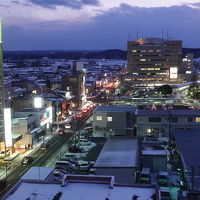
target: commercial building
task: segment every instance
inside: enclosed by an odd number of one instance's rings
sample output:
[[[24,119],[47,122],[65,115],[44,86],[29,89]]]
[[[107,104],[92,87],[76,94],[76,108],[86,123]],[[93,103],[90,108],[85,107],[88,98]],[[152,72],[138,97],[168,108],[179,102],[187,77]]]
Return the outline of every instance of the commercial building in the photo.
[[[31,170],[32,173],[26,174],[1,200],[26,199],[33,199],[37,200],[52,199],[67,200],[65,199],[81,200],[118,200],[130,200],[138,198],[142,200],[151,199],[160,200],[160,193],[158,188],[154,185],[131,185],[119,184],[115,182],[115,177],[111,176],[102,176],[94,175],[96,176],[78,175],[73,175],[69,174],[64,177],[62,183],[56,182],[49,179],[50,173],[50,169],[48,168],[39,167]]]
[[[138,140],[129,138],[127,139],[123,138],[116,138],[114,139],[109,139],[104,146],[101,152],[94,165],[95,170],[96,169],[95,173],[98,175],[104,175],[115,176],[116,183],[122,183],[131,184],[135,183],[135,175],[136,171],[139,167],[139,149]]]
[[[4,88],[3,85],[3,76],[4,78],[3,69],[3,59],[2,50],[3,52],[2,47],[2,39],[1,24],[1,19],[0,22],[0,142],[1,144],[4,140],[4,135],[3,137],[4,131],[4,127],[3,123],[4,125],[3,115],[4,103],[3,88]],[[2,146],[0,143],[0,147]]]
[[[132,135],[133,133],[133,127],[134,122],[133,118],[135,110],[133,106],[100,106],[98,107],[97,107],[93,114],[93,135],[96,137],[101,137],[120,136],[125,136]]]
[[[74,103],[76,107],[81,107],[86,99],[85,94],[85,73],[84,75],[82,68],[83,70],[83,63],[79,62],[74,62],[73,65],[72,73],[67,75],[64,75],[62,78],[61,86],[62,90],[69,91],[72,96],[74,96]]]
[[[132,41],[128,41],[128,60],[127,71],[129,75],[132,75],[132,78],[125,78],[126,82],[130,82],[140,86],[157,85],[168,83],[169,81],[173,83],[180,81],[181,76],[179,75],[183,73],[181,64],[182,54],[182,40],[168,40],[157,38],[142,38],[137,40]]]

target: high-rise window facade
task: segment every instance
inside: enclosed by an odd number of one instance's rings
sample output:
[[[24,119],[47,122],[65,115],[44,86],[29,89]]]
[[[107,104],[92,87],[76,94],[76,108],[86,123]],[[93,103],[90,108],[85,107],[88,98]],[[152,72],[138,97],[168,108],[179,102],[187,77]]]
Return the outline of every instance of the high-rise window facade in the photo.
[[[182,72],[181,66],[182,50],[182,41],[178,40],[166,40],[158,38],[143,38],[137,40],[128,42],[128,61],[127,70],[128,74],[134,75],[136,81],[162,82],[165,81],[174,80],[178,79],[178,74]]]

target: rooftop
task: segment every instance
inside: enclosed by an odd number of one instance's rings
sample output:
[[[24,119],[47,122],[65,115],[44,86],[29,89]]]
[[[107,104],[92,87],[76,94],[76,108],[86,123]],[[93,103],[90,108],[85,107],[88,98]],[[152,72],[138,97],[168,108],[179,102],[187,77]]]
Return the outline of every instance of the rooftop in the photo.
[[[95,163],[94,167],[137,167],[138,165],[138,140],[136,139],[121,139],[123,138],[117,139],[118,138],[114,139],[109,139],[104,146],[98,158]]]
[[[132,106],[122,106],[116,105],[114,106],[98,106],[95,110],[95,112],[134,112],[135,110],[136,109]]]
[[[135,185],[129,186],[125,185],[121,186],[117,184],[113,184],[106,181],[109,177],[105,176],[83,176],[69,175],[69,180],[67,180],[66,184],[61,186],[60,184],[48,183],[43,182],[42,184],[37,181],[33,182],[29,181],[21,181],[12,192],[8,193],[3,199],[4,200],[29,199],[40,200],[53,199],[60,194],[59,200],[65,200],[69,199],[78,200],[104,200],[107,198],[110,200],[132,200],[135,195],[139,197],[138,200],[142,200],[151,199],[152,195],[156,194],[158,199],[157,191],[154,186],[133,186]],[[87,177],[87,180],[83,179]]]

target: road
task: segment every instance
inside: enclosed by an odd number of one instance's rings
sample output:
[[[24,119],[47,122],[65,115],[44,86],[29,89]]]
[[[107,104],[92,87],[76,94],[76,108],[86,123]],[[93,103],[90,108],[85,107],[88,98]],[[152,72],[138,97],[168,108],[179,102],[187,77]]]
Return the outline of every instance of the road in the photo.
[[[33,157],[33,162],[29,165],[22,166],[20,162],[13,171],[7,177],[7,186],[4,190],[0,192],[0,197],[2,197],[11,187],[17,183],[20,177],[28,171],[28,169],[32,167],[33,166],[48,166],[49,161],[51,163],[53,158],[54,159],[55,159],[55,155],[58,154],[60,154],[61,149],[70,143],[70,142],[69,138],[73,135],[71,134],[68,134],[64,135],[56,135],[48,142],[50,145],[49,149],[47,150],[41,149],[39,148],[30,155]]]

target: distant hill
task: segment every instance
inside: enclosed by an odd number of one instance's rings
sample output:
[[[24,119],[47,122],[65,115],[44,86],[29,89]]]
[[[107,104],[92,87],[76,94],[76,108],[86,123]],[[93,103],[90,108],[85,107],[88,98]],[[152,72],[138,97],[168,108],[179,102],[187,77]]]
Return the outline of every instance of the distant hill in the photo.
[[[67,51],[57,50],[37,51],[5,51],[4,54],[4,58],[21,59],[39,59],[43,57],[58,58],[70,59],[74,60],[78,60],[82,58],[89,59],[127,59],[127,52],[122,50],[114,49],[110,49],[112,50],[106,50],[102,51],[98,50],[90,51],[85,50],[75,51]]]
[[[82,58],[89,59],[122,59],[126,60],[127,58],[127,51],[125,51],[117,49],[111,49],[109,50],[65,50],[59,50],[29,51],[4,51],[4,58],[20,59],[39,59],[43,57],[58,58],[62,58],[70,60],[78,60]],[[192,49],[194,48],[183,48],[183,56],[184,56],[188,53],[193,53],[195,58],[196,58],[200,57],[200,48]]]

